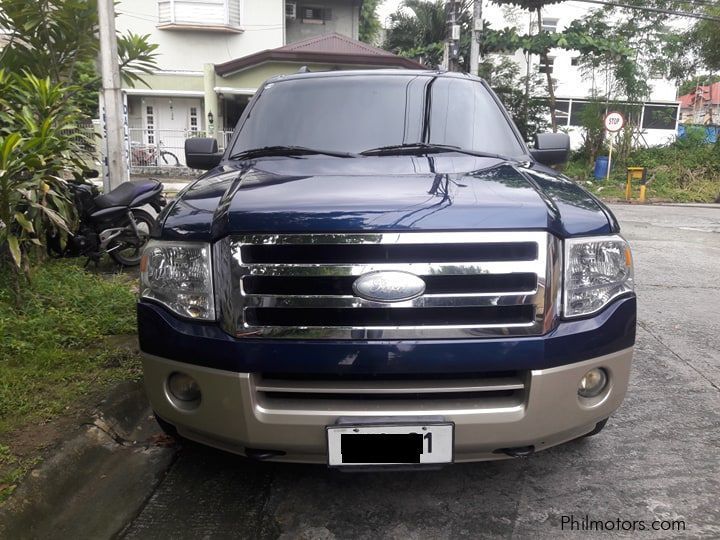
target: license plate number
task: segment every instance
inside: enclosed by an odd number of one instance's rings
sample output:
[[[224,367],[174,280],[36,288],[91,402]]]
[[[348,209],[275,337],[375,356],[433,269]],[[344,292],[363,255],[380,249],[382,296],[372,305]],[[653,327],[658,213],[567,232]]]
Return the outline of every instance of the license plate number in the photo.
[[[453,459],[453,440],[454,426],[451,422],[441,424],[387,425],[355,425],[331,426],[327,427],[328,447],[328,465],[333,466],[389,465],[434,464],[452,463]]]

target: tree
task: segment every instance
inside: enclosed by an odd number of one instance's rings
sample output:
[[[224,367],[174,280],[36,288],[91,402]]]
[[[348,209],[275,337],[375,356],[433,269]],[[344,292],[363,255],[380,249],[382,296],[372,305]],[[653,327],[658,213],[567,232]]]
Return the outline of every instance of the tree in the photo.
[[[646,7],[674,10],[689,11],[687,5],[665,0],[625,0],[626,7],[605,6],[592,12],[582,20],[576,21],[571,25],[573,31],[580,35],[584,34],[594,41],[607,40],[610,35],[620,48],[603,47],[580,56],[578,64],[584,76],[591,79],[593,83],[592,97],[597,103],[582,115],[582,123],[585,136],[584,152],[591,166],[595,155],[602,147],[602,141],[597,138],[597,125],[607,110],[614,109],[623,112],[627,121],[622,131],[617,137],[616,154],[618,160],[622,162],[639,142],[642,132],[640,122],[642,110],[641,103],[650,97],[651,88],[650,80],[660,73],[664,78],[680,80],[687,77],[695,71],[698,63],[695,52],[696,46],[689,30],[680,30],[668,24],[668,14],[647,10]]]
[[[542,39],[547,32],[543,29],[542,18],[542,8],[546,5],[557,3],[561,0],[499,0],[495,3],[517,6],[531,13],[535,12],[537,19],[537,33],[536,48],[542,62],[547,66],[548,64],[548,54],[550,49],[548,40]],[[557,129],[557,123],[555,113],[555,100],[554,85],[551,69],[546,68],[547,91],[548,93],[552,127],[555,132]]]
[[[546,59],[550,49],[557,48],[579,51],[582,57],[592,57],[596,55],[614,55],[622,58],[627,56],[629,52],[624,42],[602,36],[594,37],[587,34],[583,28],[577,26],[576,21],[563,31],[550,33],[545,31],[537,33],[519,34],[515,28],[506,28],[500,31],[489,29],[484,33],[481,45],[482,49],[486,53],[498,51],[513,51],[522,50],[526,55],[534,54]],[[553,129],[557,131],[557,125],[555,117],[554,81],[549,73],[546,73],[546,92],[548,96]]]
[[[98,74],[91,69],[98,52],[96,3],[91,0],[3,0],[0,12],[0,26],[10,30],[9,41],[0,53],[0,190],[0,263],[7,263],[13,271],[17,304],[20,300],[20,275],[30,276],[31,253],[44,243],[47,232],[55,231],[65,240],[72,229],[76,216],[64,176],[77,174],[82,169],[88,145],[75,129],[86,117],[82,111],[89,107],[90,92],[96,96]],[[118,43],[125,79],[131,83],[141,80],[138,72],[149,72],[153,66],[156,46],[149,43],[147,37],[129,34],[120,38]]]
[[[377,12],[378,6],[383,3],[384,0],[364,0],[360,12],[359,35],[360,41],[366,42],[372,44],[376,42],[381,29],[381,24]]]
[[[690,34],[697,47],[697,51],[706,69],[713,71],[720,70],[720,23],[715,21],[701,20],[695,26]],[[705,8],[705,12],[709,15],[720,17],[720,7],[714,6]]]
[[[383,48],[401,56],[413,58],[431,67],[441,66],[444,50],[444,46],[447,35],[447,18],[444,0],[405,0],[397,12],[390,16],[391,22]],[[469,67],[471,30],[470,0],[460,2],[457,18],[457,22],[461,27],[460,52],[460,66],[463,71],[468,71]]]
[[[97,0],[2,0],[0,12],[0,27],[9,30],[8,43],[0,52],[0,66],[11,72],[26,71],[42,78],[47,77],[54,83],[73,84],[77,86],[78,98],[86,104],[83,110],[90,115],[97,109],[89,103],[96,102],[100,79],[95,64],[99,49],[97,34]],[[139,35],[129,32],[117,37],[122,79],[130,86],[143,82],[141,73],[151,73],[155,66],[156,51],[158,46],[149,42],[149,35]]]
[[[708,86],[720,81],[720,75],[708,74],[704,74],[691,77],[682,81],[678,89],[678,95],[682,96],[687,94],[694,93],[698,86]]]
[[[547,128],[547,100],[543,93],[543,82],[541,77],[536,74],[522,76],[518,64],[514,61],[504,57],[495,59],[486,58],[480,63],[479,75],[484,78],[498,96],[512,117],[515,124],[525,141],[531,141],[536,134]]]

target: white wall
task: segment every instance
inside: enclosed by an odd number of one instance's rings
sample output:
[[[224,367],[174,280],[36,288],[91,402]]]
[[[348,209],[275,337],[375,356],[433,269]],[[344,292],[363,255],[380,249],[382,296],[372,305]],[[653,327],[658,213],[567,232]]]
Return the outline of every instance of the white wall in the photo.
[[[240,0],[241,24],[242,33],[232,33],[192,30],[165,30],[157,28],[158,22],[158,0],[121,0],[116,9],[118,15],[116,23],[118,31],[123,32],[130,30],[137,34],[151,34],[150,41],[159,45],[157,62],[160,69],[167,71],[188,71],[201,72],[205,63],[220,63],[263,50],[278,47],[284,45],[284,0]]]
[[[295,42],[321,34],[336,32],[354,39],[358,39],[359,25],[359,6],[349,0],[311,0],[307,2],[293,0],[297,5],[298,15],[295,20],[286,20],[286,39],[288,43]],[[331,8],[331,18],[318,24],[313,21],[303,21],[302,10],[303,5],[309,5],[313,7]]]

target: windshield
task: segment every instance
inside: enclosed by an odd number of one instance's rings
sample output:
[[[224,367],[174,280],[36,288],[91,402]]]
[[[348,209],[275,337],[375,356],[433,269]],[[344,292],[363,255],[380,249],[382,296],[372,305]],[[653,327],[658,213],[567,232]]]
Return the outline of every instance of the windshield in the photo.
[[[273,146],[299,146],[327,151],[358,153],[380,147],[421,142],[432,144],[457,146],[462,149],[518,157],[526,153],[496,102],[481,83],[477,81],[427,75],[365,75],[359,76],[307,78],[269,83],[253,106],[238,133],[230,154],[237,154],[248,150]]]

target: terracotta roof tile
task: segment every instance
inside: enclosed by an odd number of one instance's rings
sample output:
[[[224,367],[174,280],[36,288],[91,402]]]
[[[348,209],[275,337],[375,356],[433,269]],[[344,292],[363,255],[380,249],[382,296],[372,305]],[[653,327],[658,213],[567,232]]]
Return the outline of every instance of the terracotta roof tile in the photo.
[[[402,57],[389,52],[336,33],[330,33],[316,36],[280,47],[259,52],[215,65],[215,70],[218,75],[224,76],[270,61],[279,61],[301,63],[319,63],[353,65],[368,67],[389,67],[413,69],[426,69],[423,65],[408,58]]]
[[[389,52],[352,39],[346,36],[336,33],[330,33],[316,36],[292,43],[276,49],[278,51],[309,52],[318,53],[368,55],[391,56],[395,56]]]
[[[717,105],[720,104],[720,82],[716,82],[711,85],[698,86],[695,90],[687,94],[680,96],[679,100],[682,108],[686,108],[693,107],[696,102],[700,101],[705,104]]]

